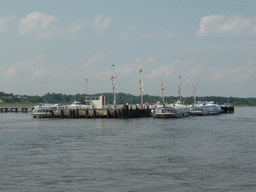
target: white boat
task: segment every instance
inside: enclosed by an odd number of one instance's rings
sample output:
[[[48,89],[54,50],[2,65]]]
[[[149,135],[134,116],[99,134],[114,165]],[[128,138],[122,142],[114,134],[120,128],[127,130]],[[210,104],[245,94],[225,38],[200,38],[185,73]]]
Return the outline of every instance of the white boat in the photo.
[[[220,114],[221,108],[222,107],[212,101],[208,102],[207,101],[203,102],[197,101],[196,103],[189,106],[190,112],[190,116],[199,116],[212,115],[216,115]]]
[[[153,108],[152,114],[154,118],[175,118],[182,117],[177,113],[179,112],[172,107],[160,106],[158,108],[157,106],[154,110]]]
[[[37,106],[35,106],[31,113],[31,115],[35,118],[47,118],[52,116],[52,112],[53,110],[60,109],[64,108],[65,107],[60,104],[42,104],[42,103]]]
[[[153,107],[152,114],[155,119],[156,118],[178,118],[185,117],[189,116],[190,111],[188,107],[189,106],[187,106],[179,101],[173,104],[165,104],[159,105],[159,101],[156,105],[154,109]]]
[[[87,105],[80,104],[82,103],[78,101],[74,101],[72,104],[67,106],[68,109],[86,109],[87,107]]]
[[[98,100],[97,98],[93,99],[94,98],[87,99],[87,96],[85,100],[86,104],[87,105],[82,104],[78,101],[74,101],[72,104],[67,106],[68,109],[85,109],[92,108],[99,109],[103,109],[107,106],[105,106],[106,101],[106,97],[102,95],[98,97]]]

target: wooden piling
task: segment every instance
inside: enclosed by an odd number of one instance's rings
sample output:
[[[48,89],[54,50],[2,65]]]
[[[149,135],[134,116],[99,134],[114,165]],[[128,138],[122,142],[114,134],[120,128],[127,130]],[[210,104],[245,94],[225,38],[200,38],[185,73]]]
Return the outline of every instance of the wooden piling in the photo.
[[[72,115],[72,110],[70,108],[69,113],[69,118],[72,118],[73,114]]]
[[[64,112],[62,108],[61,110],[61,114],[60,112],[61,116],[61,119],[65,118],[64,117]]]

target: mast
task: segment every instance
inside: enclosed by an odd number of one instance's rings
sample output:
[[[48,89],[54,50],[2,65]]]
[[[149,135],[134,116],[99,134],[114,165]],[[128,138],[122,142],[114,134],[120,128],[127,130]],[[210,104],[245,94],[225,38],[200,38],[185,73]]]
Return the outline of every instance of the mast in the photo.
[[[141,79],[139,79],[139,81],[140,93],[141,103],[143,106],[143,89],[144,83],[142,78],[143,76],[142,74]],[[140,74],[142,71],[142,67],[139,71]]]
[[[112,75],[111,79],[112,81],[113,96],[114,102],[114,108],[116,108],[116,100],[117,86],[117,76],[116,75]],[[115,69],[115,63],[110,66],[113,67],[114,67]]]
[[[87,95],[87,83],[88,79],[86,79],[86,97]]]
[[[193,86],[193,92],[194,100],[194,104],[196,104],[196,91],[197,87],[195,86]]]
[[[183,85],[179,83],[178,86],[178,92],[180,103],[181,101],[181,86]],[[179,75],[179,79],[181,79],[181,75]]]
[[[161,81],[161,85],[162,89],[161,87],[162,93],[163,105],[164,103],[164,98],[165,86],[164,77],[164,73],[162,73],[163,79],[162,83]]]

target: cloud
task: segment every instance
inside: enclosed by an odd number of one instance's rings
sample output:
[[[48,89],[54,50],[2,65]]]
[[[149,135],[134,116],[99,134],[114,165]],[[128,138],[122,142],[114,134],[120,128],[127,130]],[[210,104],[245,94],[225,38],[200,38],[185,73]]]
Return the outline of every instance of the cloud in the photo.
[[[139,57],[137,58],[136,58],[135,62],[139,62],[143,61],[143,59]]]
[[[74,33],[83,29],[85,26],[86,21],[81,19],[78,20],[73,22],[71,22],[69,29],[69,33]]]
[[[137,63],[140,62],[150,63],[148,62],[154,62],[154,57],[149,57],[145,60],[143,60],[143,59],[139,57],[135,59],[136,64]]]
[[[68,29],[68,33],[76,33],[76,32],[84,30],[86,27],[88,32],[94,33],[93,36],[101,36],[105,34],[103,30],[109,28],[110,25],[112,20],[112,17],[103,18],[101,15],[97,15],[94,19],[79,19],[75,21],[70,23],[70,25]],[[93,30],[95,31],[90,31]]]
[[[129,76],[133,73],[138,73],[139,69],[138,65],[136,64],[125,64],[127,65],[116,66],[114,70],[115,70],[114,74],[118,76],[118,78],[122,77],[123,78]],[[98,78],[107,79],[111,79],[109,78],[113,75],[113,71],[109,70],[110,71],[106,71],[98,72],[96,73],[95,78],[100,79]]]
[[[240,67],[233,69],[228,73],[231,75],[236,75],[243,69]]]
[[[136,31],[138,27],[135,25],[128,27],[124,30],[123,31],[120,36],[120,39],[126,39],[132,36],[133,36]]]
[[[45,77],[45,76],[50,74],[50,70],[48,69],[36,69],[31,76],[31,79],[40,79],[44,77]]]
[[[51,23],[55,21],[58,21],[58,18],[53,17],[55,16],[49,15],[49,16],[41,14],[42,13],[35,11],[37,12],[26,15],[26,17],[21,19],[20,24],[19,22],[20,32],[22,34],[24,34],[30,31],[38,29],[44,29]]]
[[[44,55],[38,55],[40,56],[35,56],[37,57],[33,60],[21,62],[17,62],[10,66],[10,65],[8,65],[9,67],[4,70],[3,75],[4,78],[11,78],[18,75],[25,75],[27,78],[31,72],[32,73],[35,69],[39,67],[45,62],[46,58]]]
[[[97,53],[93,55],[93,58],[89,59],[85,64],[86,67],[88,67],[92,65],[94,65],[104,58],[105,56],[106,58],[106,54],[101,55],[98,53]]]
[[[5,71],[3,75],[4,78],[10,78],[15,76],[16,74],[17,73],[22,70],[26,68],[27,68],[27,62],[24,62],[20,63],[16,63],[14,64]]]
[[[150,39],[169,39],[174,37],[175,35],[175,33],[171,31],[165,30],[164,32],[163,30],[158,33],[153,33],[145,34],[143,38]]]
[[[174,64],[170,65],[161,66],[161,67],[152,71],[152,72],[146,77],[151,78],[159,76],[162,76],[163,72],[165,77],[166,77],[170,75],[175,69],[176,61]]]
[[[256,64],[256,61],[252,60],[250,60],[247,65],[244,66],[243,69],[240,70],[240,74],[236,76],[238,81],[241,82],[239,81],[244,81],[251,78],[251,77],[255,75],[256,67],[255,68]]]
[[[199,67],[191,68],[189,69],[186,74],[189,78],[186,80],[189,81],[194,80],[197,75],[198,75],[199,71],[201,71],[203,69],[202,66],[197,66]]]
[[[93,25],[95,29],[99,30],[100,29],[104,29],[108,28],[112,20],[112,18],[110,17],[106,17],[108,18],[103,19],[103,17],[99,15],[98,15],[94,18],[93,23]]]
[[[217,69],[213,67],[211,67],[210,70],[212,75],[211,80],[216,80],[222,78],[224,74],[224,69]]]
[[[7,27],[6,25],[10,22],[16,17],[14,15],[10,17],[0,17],[0,32],[2,32],[6,31]]]
[[[154,57],[148,57],[145,62],[153,62],[154,61]]]
[[[207,16],[202,18],[200,22],[200,27],[198,31],[197,30],[197,34],[203,36],[203,35],[216,34],[242,34],[240,35],[249,34],[254,34],[256,33],[256,29],[255,18],[244,18],[242,14],[238,13],[230,16],[220,15],[213,15]]]

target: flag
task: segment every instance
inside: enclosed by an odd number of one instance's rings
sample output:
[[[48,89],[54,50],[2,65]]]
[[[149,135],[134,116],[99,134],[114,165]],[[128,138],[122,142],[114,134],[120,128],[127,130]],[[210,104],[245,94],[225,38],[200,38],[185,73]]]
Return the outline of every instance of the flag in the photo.
[[[181,77],[181,75],[179,75],[179,80]]]
[[[115,63],[111,65],[111,67],[115,67]]]
[[[142,71],[142,67],[139,71],[140,74]]]
[[[162,73],[162,76],[164,76],[164,73]]]

